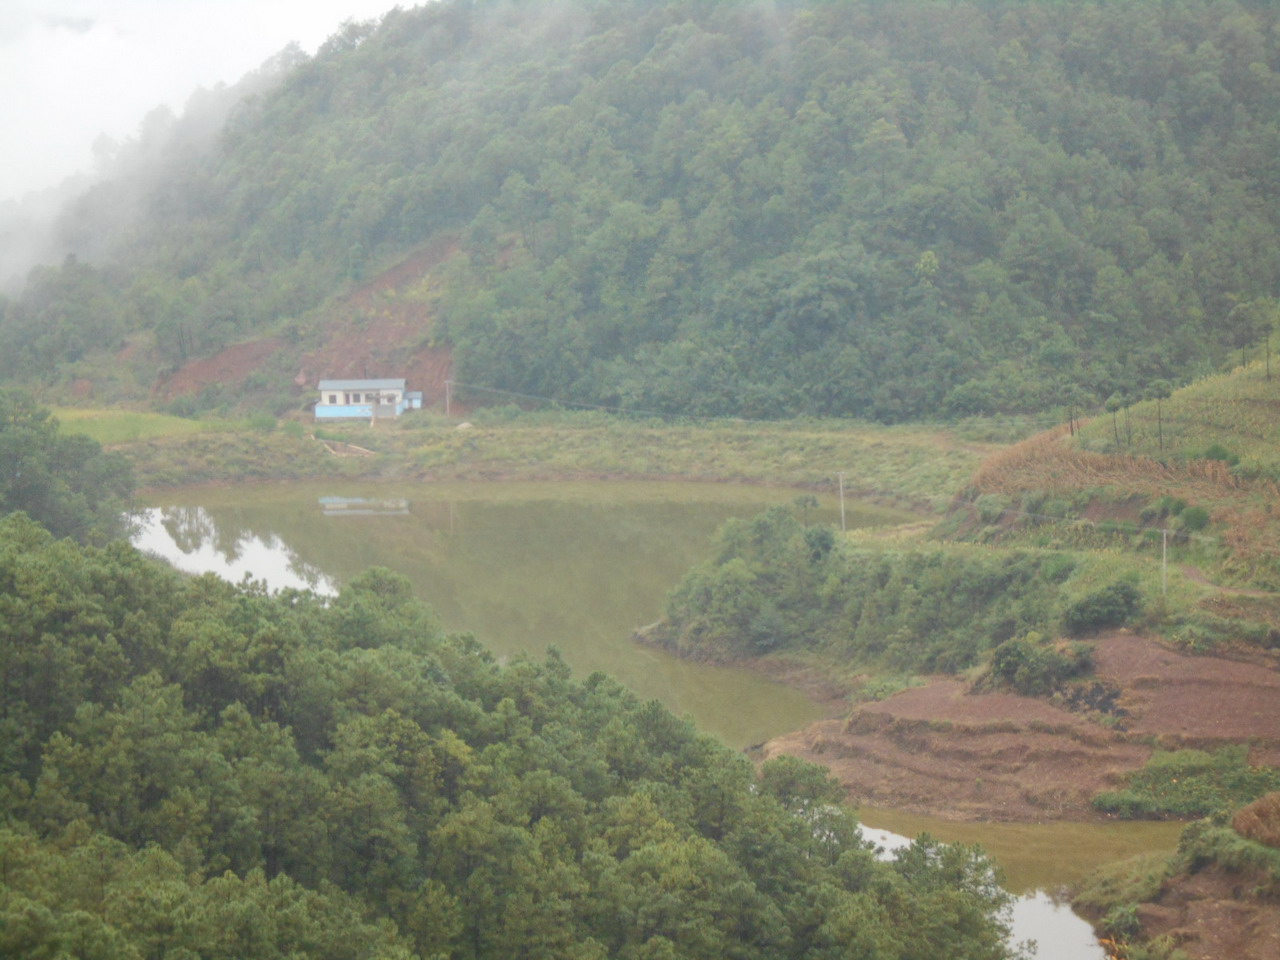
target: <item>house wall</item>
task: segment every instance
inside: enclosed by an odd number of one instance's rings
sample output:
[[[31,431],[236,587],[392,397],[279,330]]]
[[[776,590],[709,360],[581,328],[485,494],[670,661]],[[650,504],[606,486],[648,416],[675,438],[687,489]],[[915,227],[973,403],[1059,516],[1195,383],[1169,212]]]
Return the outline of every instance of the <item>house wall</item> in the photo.
[[[365,397],[378,391],[325,391],[320,394],[317,407],[323,406],[327,407],[348,406],[352,405],[351,398],[353,394],[360,394],[361,402],[367,404]],[[402,396],[397,391],[381,391],[382,398],[387,402],[393,402],[400,406],[403,402]],[[329,398],[335,394],[337,398],[337,403],[330,403]]]
[[[369,419],[373,416],[372,404],[322,404],[318,403],[314,409],[316,419],[331,419],[356,418]]]
[[[353,404],[330,404],[318,402],[313,409],[316,419],[369,419],[373,417],[373,404],[369,403]],[[394,416],[398,416],[408,409],[421,409],[421,401],[416,399],[408,400],[401,399],[394,404]]]

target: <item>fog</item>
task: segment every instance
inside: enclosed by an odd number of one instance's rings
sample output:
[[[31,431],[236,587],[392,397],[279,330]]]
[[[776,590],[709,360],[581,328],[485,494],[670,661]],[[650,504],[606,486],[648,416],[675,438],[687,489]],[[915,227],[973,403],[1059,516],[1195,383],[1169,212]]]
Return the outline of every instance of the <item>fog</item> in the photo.
[[[395,0],[3,0],[0,4],[0,176],[0,203],[50,188],[76,174],[93,172],[95,141],[101,150],[135,135],[143,118],[159,105],[180,113],[194,90],[234,82],[293,41],[310,54],[345,21],[378,18],[395,4]]]

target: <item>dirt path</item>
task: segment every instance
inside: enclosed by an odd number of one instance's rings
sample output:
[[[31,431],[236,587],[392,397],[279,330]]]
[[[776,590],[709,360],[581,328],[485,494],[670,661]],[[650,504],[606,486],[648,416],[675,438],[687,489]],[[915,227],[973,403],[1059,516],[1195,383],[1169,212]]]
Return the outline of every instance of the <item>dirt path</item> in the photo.
[[[1234,587],[1218,584],[1210,580],[1199,567],[1187,564],[1180,567],[1185,577],[1193,582],[1210,587],[1222,593],[1239,596],[1259,597],[1263,598],[1278,596],[1272,592],[1254,589]]]
[[[1211,748],[1229,743],[1250,742],[1253,763],[1280,764],[1280,674],[1273,666],[1214,657],[1188,657],[1145,637],[1120,632],[1099,639],[1095,651],[1097,679],[1119,690],[1119,715],[1106,726],[1098,717],[1072,712],[1043,700],[998,693],[973,694],[958,679],[940,678],[882,701],[859,705],[847,719],[825,720],[765,744],[765,756],[788,752],[824,765],[845,785],[851,800],[960,820],[1094,819],[1091,796],[1119,784],[1124,774],[1145,764],[1157,743],[1165,748],[1196,747]]]

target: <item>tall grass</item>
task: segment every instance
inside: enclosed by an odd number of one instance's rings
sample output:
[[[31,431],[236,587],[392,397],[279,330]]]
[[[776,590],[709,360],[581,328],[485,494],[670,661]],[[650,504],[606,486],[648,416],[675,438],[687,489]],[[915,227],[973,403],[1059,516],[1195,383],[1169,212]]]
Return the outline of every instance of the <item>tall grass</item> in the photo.
[[[54,408],[53,413],[59,421],[63,432],[88,436],[104,446],[110,446],[148,440],[190,436],[201,433],[234,431],[246,428],[245,422],[225,420],[194,420],[158,413],[121,410],[78,408]]]
[[[1146,401],[1121,412],[1096,417],[1072,437],[1063,425],[991,456],[974,475],[974,497],[996,495],[1017,499],[1039,494],[1070,500],[1106,520],[1107,500],[1177,501],[1193,507],[1209,527],[1191,538],[1202,546],[1193,563],[1208,562],[1223,581],[1280,590],[1280,363],[1268,380],[1262,362],[1193,383],[1160,402]],[[1163,518],[1156,526],[1170,526]]]
[[[591,411],[522,413],[511,408],[478,414],[471,429],[459,430],[456,423],[429,416],[405,418],[396,432],[353,425],[342,439],[403,456],[431,475],[458,479],[486,473],[510,478],[543,479],[572,476],[753,482],[836,490],[842,472],[847,495],[889,498],[899,502],[936,506],[950,498],[995,445],[964,441],[946,429],[924,426],[887,427],[851,421],[803,420],[776,422],[722,421],[672,422],[627,419]]]
[[[1084,426],[1077,441],[1082,448],[1133,456],[1144,456],[1168,460],[1193,460],[1227,453],[1237,475],[1280,481],[1280,355],[1272,360],[1269,379],[1264,361],[1258,360],[1227,373],[1205,377],[1177,391],[1167,399],[1143,401],[1113,415],[1100,416]]]

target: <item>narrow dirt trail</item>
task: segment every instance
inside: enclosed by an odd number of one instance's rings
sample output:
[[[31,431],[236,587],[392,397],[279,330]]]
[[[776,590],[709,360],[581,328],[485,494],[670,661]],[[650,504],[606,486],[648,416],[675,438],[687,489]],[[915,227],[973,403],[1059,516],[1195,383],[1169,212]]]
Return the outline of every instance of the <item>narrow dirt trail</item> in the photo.
[[[1227,586],[1213,582],[1196,565],[1181,565],[1181,572],[1191,581],[1214,589],[1225,594],[1265,598],[1280,596],[1280,594],[1256,589]]]

